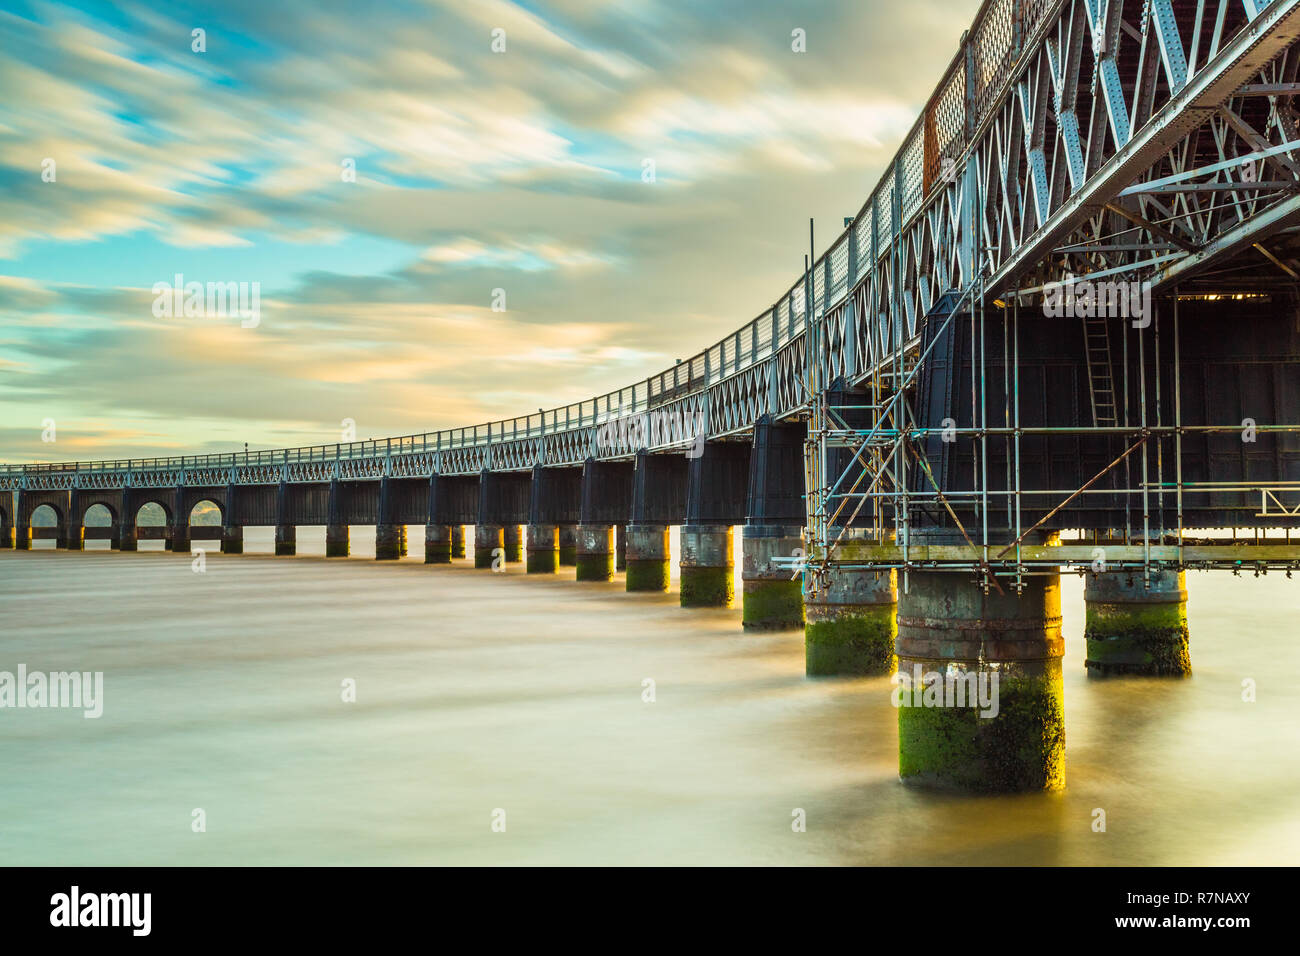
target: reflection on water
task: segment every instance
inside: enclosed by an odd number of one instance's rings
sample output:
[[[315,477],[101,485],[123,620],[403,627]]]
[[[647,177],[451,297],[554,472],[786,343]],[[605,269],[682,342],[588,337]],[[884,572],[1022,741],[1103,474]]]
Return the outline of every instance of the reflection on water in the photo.
[[[897,723],[887,679],[805,679],[801,632],[745,636],[736,610],[681,610],[674,595],[626,595],[621,584],[576,584],[570,567],[550,577],[423,565],[420,528],[411,528],[411,559],[374,563],[373,529],[353,528],[353,561],[324,561],[323,529],[298,529],[298,558],[271,558],[272,529],[246,529],[242,558],[209,553],[204,575],[179,554],[102,554],[107,542],[88,542],[89,554],[0,552],[0,670],[103,670],[105,716],[85,721],[79,711],[0,710],[4,779],[0,794],[0,862],[7,864],[533,863],[1168,864],[1291,863],[1300,847],[1298,731],[1300,581],[1189,573],[1192,680],[1087,680],[1083,666],[1082,585],[1077,577],[1063,578],[1065,624],[1066,790],[1060,794],[967,798],[915,792],[897,781]],[[358,703],[340,702],[341,681],[357,680]],[[1241,702],[1242,679],[1257,681],[1257,703]],[[206,811],[207,833],[191,833],[192,809]],[[807,833],[791,832],[793,809],[807,811]],[[1106,810],[1107,833],[1092,832],[1093,809]],[[495,808],[506,809],[506,833],[490,829]],[[641,701],[646,677],[655,680],[656,702]]]

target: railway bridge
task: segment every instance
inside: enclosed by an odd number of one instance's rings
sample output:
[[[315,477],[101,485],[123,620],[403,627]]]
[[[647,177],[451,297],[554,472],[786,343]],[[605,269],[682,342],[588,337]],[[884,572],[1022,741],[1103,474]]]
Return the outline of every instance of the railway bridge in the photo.
[[[475,565],[518,561],[542,575],[572,563],[578,580],[608,580],[624,569],[628,591],[669,589],[670,527],[680,528],[680,593],[683,606],[731,604],[733,537],[740,528],[745,628],[804,627],[808,675],[895,675],[903,780],[973,791],[1048,789],[1064,785],[1059,574],[1086,574],[1088,673],[1180,677],[1191,674],[1184,571],[1286,572],[1300,565],[1289,531],[1300,521],[1300,284],[1300,0],[986,0],[909,135],[865,204],[819,256],[813,235],[804,270],[764,313],[688,361],[599,397],[513,419],[390,439],[241,453],[2,466],[0,547],[31,548],[33,511],[53,508],[59,548],[83,548],[86,510],[100,504],[112,514],[111,547],[134,550],[144,504],[162,506],[169,549],[189,554],[194,504],[210,500],[221,513],[221,551],[240,553],[245,526],[275,526],[275,554],[293,555],[298,525],[325,525],[328,556],[348,555],[350,526],[374,525],[378,559],[405,555],[407,525],[423,525],[427,564],[463,559],[470,525]],[[947,690],[991,680],[1000,699],[996,717],[969,706],[931,706]]]

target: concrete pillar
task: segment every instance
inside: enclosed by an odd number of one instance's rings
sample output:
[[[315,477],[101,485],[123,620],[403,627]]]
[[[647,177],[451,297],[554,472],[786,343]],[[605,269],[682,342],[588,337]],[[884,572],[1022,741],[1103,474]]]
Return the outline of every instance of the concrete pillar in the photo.
[[[78,551],[84,550],[84,531],[79,489],[74,487],[70,490],[67,512],[64,523],[64,532],[57,546]]]
[[[476,568],[492,568],[495,557],[504,556],[504,528],[500,525],[493,525],[477,524],[475,528],[474,562]]]
[[[879,572],[827,569],[821,587],[807,599],[805,634],[806,675],[811,676],[876,676],[894,674],[896,665],[897,611],[896,579],[893,572]]]
[[[543,524],[530,524],[527,529],[527,560],[526,567],[527,573],[556,573],[559,565],[559,533],[557,525]]]
[[[507,563],[521,563],[523,559],[524,543],[521,525],[514,523],[508,523],[503,526],[503,538],[504,558]]]
[[[745,525],[742,540],[743,627],[747,630],[772,630],[802,627],[805,622],[802,575],[775,566],[773,558],[803,555],[804,491],[804,440],[807,432],[803,423],[775,424],[770,414],[763,414],[755,421],[749,462]]]
[[[1150,589],[1145,588],[1143,571],[1116,570],[1087,574],[1085,585],[1085,616],[1086,666],[1089,676],[1127,675],[1189,677],[1191,673],[1186,605],[1187,597],[1184,573],[1170,570],[1150,572]]]
[[[746,524],[742,531],[742,621],[744,629],[760,631],[798,628],[804,625],[805,617],[801,575],[787,568],[777,567],[771,560],[776,557],[791,557],[804,553],[802,528]]]
[[[560,566],[575,566],[577,562],[578,528],[577,524],[559,524],[558,529],[558,558]]]
[[[220,553],[231,554],[242,554],[244,550],[243,526],[238,512],[237,487],[234,483],[228,483],[225,490],[224,505],[222,512],[223,524],[220,545]]]
[[[296,554],[296,526],[288,522],[288,483],[282,480],[277,487],[276,506],[277,524],[276,522],[274,553],[278,556],[291,556]]]
[[[15,527],[14,546],[16,550],[30,550],[32,542],[29,517],[26,513],[25,494],[20,488],[15,497]]]
[[[138,538],[137,529],[133,519],[123,516],[119,520],[116,530],[116,548],[123,552],[138,552]]]
[[[0,522],[0,550],[8,549],[12,549],[14,545],[14,539],[13,528],[6,515]]]
[[[626,571],[627,563],[627,554],[626,525],[620,524],[615,526],[615,571],[622,572]]]
[[[376,560],[396,560],[404,555],[406,548],[406,525],[386,523],[376,525]]]
[[[615,558],[614,524],[581,524],[577,529],[576,579],[580,581],[608,581],[613,578]]]
[[[1023,593],[1017,595],[1010,581],[1002,580],[1003,594],[991,588],[987,594],[968,574],[932,571],[911,572],[898,600],[898,671],[894,699],[899,711],[899,774],[903,782],[938,788],[980,792],[1055,790],[1064,786],[1064,725],[1059,574],[1026,576]]]
[[[425,552],[424,563],[429,564],[446,564],[451,562],[453,540],[452,542],[453,526],[448,524],[430,523],[425,525]]]
[[[226,554],[244,554],[244,529],[242,525],[236,525],[228,523],[223,525],[220,543],[220,552]]]
[[[680,528],[680,606],[685,607],[730,607],[734,601],[733,528],[728,525],[685,525]]]
[[[292,556],[296,554],[296,525],[277,524],[275,528],[275,536],[274,553],[278,556]]]
[[[396,560],[403,555],[405,547],[405,526],[396,522],[396,502],[394,498],[394,488],[389,477],[380,479],[379,499],[376,523],[376,560]]]
[[[466,558],[465,526],[461,524],[453,524],[451,527],[451,558]]]
[[[638,591],[665,592],[669,590],[671,566],[669,526],[661,524],[630,524],[624,527],[626,543],[626,592]]]
[[[340,557],[347,558],[350,554],[350,526],[346,524],[327,524],[325,530],[325,557]]]
[[[183,486],[178,486],[174,491],[173,512],[173,523],[171,534],[173,551],[187,555],[191,554],[190,512],[184,506],[184,490]]]

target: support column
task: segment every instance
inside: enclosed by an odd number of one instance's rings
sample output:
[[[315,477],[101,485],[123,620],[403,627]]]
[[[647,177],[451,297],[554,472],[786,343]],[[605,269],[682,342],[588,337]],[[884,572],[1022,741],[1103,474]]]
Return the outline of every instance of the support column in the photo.
[[[746,521],[751,450],[749,445],[736,442],[704,442],[697,457],[688,460],[685,521],[680,530],[680,604],[684,607],[731,607],[734,601],[733,527]]]
[[[742,530],[742,588],[743,598],[742,621],[745,630],[766,631],[804,627],[805,615],[801,576],[786,568],[777,567],[771,560],[777,557],[791,557],[804,554],[803,528],[747,524]]]
[[[527,560],[526,567],[527,573],[556,573],[559,565],[559,533],[557,525],[541,524],[530,524],[527,529]]]
[[[344,517],[344,508],[342,498],[343,490],[337,478],[330,480],[327,502],[327,519],[325,533],[325,557],[348,557],[350,553],[350,528]]]
[[[803,423],[775,425],[770,414],[763,414],[755,421],[749,464],[746,519],[742,540],[743,627],[747,630],[776,630],[803,627],[805,620],[802,575],[774,565],[773,558],[804,555],[804,440],[807,432]]]
[[[453,537],[453,525],[430,523],[425,525],[425,556],[424,560],[426,564],[445,564],[450,563],[452,555]]]
[[[13,527],[9,513],[8,505],[0,515],[0,550],[12,549],[14,545]],[[9,492],[3,492],[7,497]]]
[[[64,525],[64,539],[59,542],[59,546],[78,551],[84,550],[84,532],[83,519],[81,511],[79,489],[75,488],[70,489],[68,507]]]
[[[1191,673],[1186,605],[1185,573],[1168,570],[1150,572],[1150,589],[1145,588],[1142,571],[1117,570],[1087,574],[1085,586],[1085,615],[1086,667],[1089,676],[1127,675],[1189,677]]]
[[[522,563],[524,547],[521,525],[514,523],[508,523],[503,526],[503,536],[504,558],[507,563]]]
[[[733,528],[728,525],[683,525],[680,530],[680,607],[730,607],[734,602]]]
[[[136,527],[136,515],[137,509],[132,497],[130,488],[124,487],[122,493],[121,508],[117,518],[117,526],[115,530],[115,548],[123,552],[133,552],[138,551],[138,537]]]
[[[626,570],[626,592],[638,591],[665,592],[669,590],[671,566],[669,526],[660,524],[628,524],[625,529],[627,565]]]
[[[899,774],[903,782],[945,789],[981,792],[1052,790],[1064,787],[1064,725],[1059,574],[1027,576],[1022,594],[1017,595],[1010,581],[1003,580],[1004,594],[992,589],[987,593],[965,573],[913,571],[899,597],[895,703],[899,708]]]
[[[31,518],[26,514],[25,493],[21,488],[16,495],[15,508],[15,541],[14,546],[16,550],[31,550],[32,542],[31,530],[29,522]]]
[[[615,559],[614,525],[610,524],[583,524],[578,526],[578,538],[576,568],[576,581],[609,581],[613,578]]]
[[[811,676],[877,676],[893,674],[896,668],[897,608],[896,578],[893,572],[878,572],[831,569],[827,569],[821,589],[807,599],[805,635],[806,675]]]
[[[575,566],[577,562],[578,524],[559,524],[558,529],[558,558],[560,566]]]
[[[223,515],[223,522],[220,551],[225,554],[242,554],[244,550],[244,541],[243,526],[237,512],[237,486],[231,482],[226,485]]]
[[[466,558],[465,526],[461,524],[453,524],[451,527],[451,558]]]
[[[476,524],[475,529],[474,562],[476,568],[493,568],[494,558],[504,555],[504,528],[500,525],[494,525]]]
[[[625,524],[620,524],[615,526],[615,569],[618,573],[626,571],[627,563],[627,542],[626,537],[627,533]]]
[[[275,556],[292,556],[296,554],[296,526],[288,523],[288,482],[280,481],[277,491],[275,541]]]
[[[184,508],[184,486],[177,486],[174,493],[173,512],[173,523],[171,535],[171,547],[174,552],[189,556],[191,552],[191,534],[189,522],[190,515],[188,510]]]
[[[388,477],[383,477],[380,482],[378,513],[376,523],[376,560],[398,560],[405,551],[405,525],[399,524],[395,521],[396,510],[395,491]]]

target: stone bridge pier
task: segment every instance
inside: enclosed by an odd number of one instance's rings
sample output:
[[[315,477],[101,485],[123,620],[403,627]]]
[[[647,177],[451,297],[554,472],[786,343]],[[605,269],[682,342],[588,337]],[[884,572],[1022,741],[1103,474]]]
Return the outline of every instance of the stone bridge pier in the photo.
[[[634,465],[631,509],[628,524],[624,530],[626,565],[625,589],[630,592],[644,591],[665,592],[670,589],[671,575],[670,526],[680,521],[686,507],[687,459],[679,452],[655,455],[642,448],[637,454]]]
[[[532,470],[529,515],[527,531],[526,573],[555,574],[561,563],[560,527],[564,525],[574,525],[581,517],[582,470],[577,468],[549,468],[537,464]]]
[[[600,461],[588,457],[582,469],[580,521],[577,530],[576,579],[580,581],[611,581],[616,568],[616,527],[625,524],[631,511],[634,463],[623,461]]]
[[[530,475],[484,470],[479,475],[479,501],[475,532],[475,568],[494,568],[494,562],[517,563],[522,561],[522,542],[519,526],[528,521],[530,490]]]
[[[688,460],[687,501],[684,522],[680,530],[680,604],[684,607],[730,607],[734,601],[733,526],[744,524],[749,473],[750,446],[747,442],[703,442],[700,454]]]
[[[804,555],[803,526],[805,518],[804,495],[804,453],[805,426],[801,424],[776,425],[767,414],[755,423],[749,465],[747,512],[742,541],[742,623],[746,630],[772,630],[802,627],[805,621],[802,576],[772,564],[772,558]]]
[[[1141,569],[1092,572],[1087,575],[1085,585],[1085,618],[1086,666],[1089,676],[1135,675],[1165,677],[1189,677],[1191,673],[1186,605],[1187,595],[1184,572],[1153,570],[1146,581]]]
[[[894,678],[899,731],[899,774],[904,782],[932,788],[979,792],[1054,790],[1064,787],[1064,725],[1060,585],[1059,572],[1025,575],[1023,591],[1017,595],[1013,582],[1002,579],[1002,591],[955,580],[953,573],[911,571],[898,598],[898,673]],[[918,538],[918,542],[954,543],[955,534],[939,532]],[[1044,543],[1060,542],[1053,534]]]

